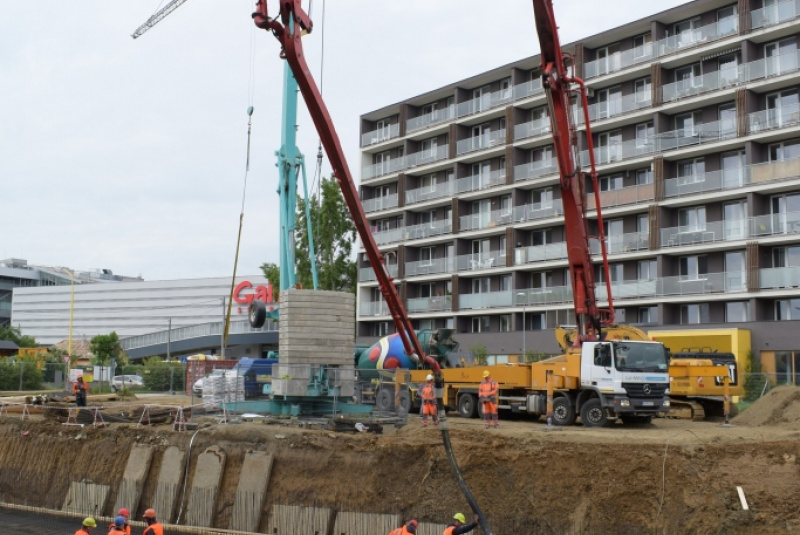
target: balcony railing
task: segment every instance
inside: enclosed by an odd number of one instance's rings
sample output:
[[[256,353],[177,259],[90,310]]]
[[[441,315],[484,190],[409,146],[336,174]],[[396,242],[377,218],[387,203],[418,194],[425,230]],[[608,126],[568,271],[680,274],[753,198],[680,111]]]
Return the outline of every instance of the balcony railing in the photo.
[[[372,267],[371,267],[359,268],[359,282],[366,282],[378,280]],[[396,264],[389,264],[388,269],[389,275],[393,278],[397,276],[398,268]]]
[[[480,309],[506,307],[512,306],[513,291],[496,291],[483,293],[463,294],[459,294],[459,310]]]
[[[429,186],[413,189],[406,191],[405,201],[406,205],[444,197],[452,197],[456,190],[456,181],[449,181],[442,183],[438,183],[434,186]]]
[[[368,301],[366,302],[361,302],[359,309],[359,316],[389,316],[388,304],[384,301]]]
[[[402,241],[404,236],[405,230],[403,226],[385,230],[373,230],[373,237],[375,240],[377,245],[384,245],[390,243]]]
[[[405,273],[406,277],[444,273],[450,273],[454,272],[455,261],[451,258],[433,258],[435,259],[405,262]]]
[[[800,178],[800,158],[789,160],[756,164],[749,166],[711,172],[701,173],[690,176],[667,179],[665,181],[665,197],[670,198],[712,191],[722,191],[744,187],[754,183],[762,183],[766,182]]]
[[[636,232],[619,235],[606,236],[606,249],[609,255],[645,250],[649,248],[649,232],[644,231],[642,232]],[[593,255],[597,255],[601,254],[600,242],[596,239],[589,239],[590,251]]]
[[[770,214],[753,217],[748,229],[751,237],[760,237],[772,235],[791,234],[800,233],[800,212],[789,212],[785,213]]]
[[[369,179],[392,173],[397,172],[405,168],[406,166],[404,157],[401,157],[373,164],[362,168],[362,179]]]
[[[780,267],[778,268],[764,268],[759,270],[759,289],[774,289],[795,288],[800,287],[800,267]]]
[[[456,189],[457,193],[464,193],[481,190],[504,185],[506,182],[505,167],[488,173],[482,173],[462,178],[456,181]]]
[[[656,152],[658,141],[655,137],[639,140],[631,140],[618,143],[613,143],[608,146],[599,147],[595,145],[594,151],[596,164],[599,165],[616,162],[624,160],[646,156]],[[580,157],[582,165],[589,166],[589,154],[588,149],[580,152]]]
[[[450,219],[446,219],[406,226],[404,228],[403,239],[407,240],[420,239],[450,233],[452,229],[452,224]]]
[[[497,250],[484,253],[478,253],[456,256],[456,268],[458,272],[486,270],[500,266],[505,266],[505,250]]]
[[[476,213],[460,217],[460,231],[478,230],[506,225],[513,223],[513,217],[511,208],[506,210],[496,210],[489,212]]]
[[[450,106],[443,109],[438,109],[426,114],[421,115],[407,120],[406,130],[409,132],[420,130],[439,123],[447,121],[454,118],[455,114],[455,106]]]
[[[558,168],[555,160],[533,162],[515,166],[514,169],[514,180],[519,181],[537,178],[550,175],[557,174]]]
[[[764,8],[753,10],[751,13],[751,28],[754,30],[760,28],[778,24],[797,18],[800,14],[800,3],[796,0],[785,0]]]
[[[522,139],[548,134],[551,130],[551,126],[549,116],[514,126],[514,140],[516,141]]]
[[[648,43],[643,46],[612,54],[606,58],[598,59],[584,64],[584,78],[586,79],[603,75],[621,70],[628,67],[651,61],[654,56],[654,48],[652,43]]]
[[[514,301],[518,306],[524,304],[527,306],[546,305],[572,303],[572,290],[571,286],[551,286],[553,287],[536,288],[517,290],[513,292],[515,295]]]
[[[601,207],[619,206],[639,203],[653,200],[655,197],[655,189],[654,184],[642,184],[614,190],[600,192]],[[595,196],[591,193],[587,195],[587,208],[591,210],[596,208]]]
[[[398,205],[398,194],[391,194],[362,201],[362,205],[365,212],[372,212],[384,210],[397,207]]]
[[[426,298],[410,298],[407,302],[407,309],[409,313],[434,312],[448,311],[452,310],[452,298],[449,296],[437,296]]]
[[[446,144],[442,146],[438,146],[432,149],[418,151],[418,152],[408,154],[405,158],[405,168],[409,168],[436,162],[447,158],[448,154],[448,148]]]
[[[541,78],[538,78],[513,86],[513,98],[517,100],[544,93]]]
[[[497,146],[505,143],[506,129],[499,129],[481,135],[457,141],[457,155],[460,155]]]
[[[532,203],[515,207],[513,208],[512,215],[515,223],[517,223],[560,216],[563,210],[563,205],[561,199],[555,199],[551,201],[539,203]]]
[[[566,242],[554,243],[536,246],[521,247],[515,249],[515,265],[523,265],[529,263],[549,261],[559,260],[563,260],[567,258]]]
[[[507,89],[500,90],[485,94],[478,98],[473,99],[457,104],[456,114],[459,118],[470,115],[475,114],[504,105],[513,100],[511,87]]]
[[[392,124],[382,128],[378,129],[362,134],[361,145],[362,147],[367,146],[389,140],[399,136],[399,124]]]
[[[589,116],[591,121],[600,120],[624,114],[641,109],[650,107],[651,103],[651,96],[649,91],[645,94],[633,94],[611,99],[605,102],[596,103],[589,106]],[[579,123],[583,123],[583,112],[579,113],[575,112]]]
[[[764,110],[752,113],[747,115],[748,127],[748,133],[756,133],[771,130],[796,126],[800,123],[800,105],[796,104],[786,105],[779,109],[774,109]]]

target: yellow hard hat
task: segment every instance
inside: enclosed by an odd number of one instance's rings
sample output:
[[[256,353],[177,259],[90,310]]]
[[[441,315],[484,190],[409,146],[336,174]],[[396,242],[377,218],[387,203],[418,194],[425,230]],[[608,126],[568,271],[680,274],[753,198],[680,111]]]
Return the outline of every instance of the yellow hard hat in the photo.
[[[458,521],[464,524],[466,523],[466,519],[464,514],[462,513],[456,513],[453,517],[453,519]]]
[[[485,378],[490,376],[490,372],[487,370],[486,369],[483,373],[483,377]]]
[[[97,527],[95,520],[91,517],[88,517],[83,520],[82,525],[85,527],[89,527],[93,528]]]

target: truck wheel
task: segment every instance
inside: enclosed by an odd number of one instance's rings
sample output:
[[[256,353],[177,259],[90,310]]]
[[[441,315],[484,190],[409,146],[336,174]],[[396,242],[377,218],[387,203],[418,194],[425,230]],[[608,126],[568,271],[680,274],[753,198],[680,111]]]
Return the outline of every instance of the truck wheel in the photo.
[[[383,412],[388,412],[394,410],[394,392],[389,389],[381,388],[377,394],[376,399],[376,409]]]
[[[477,399],[475,395],[466,393],[458,397],[457,409],[460,416],[464,418],[474,418],[477,413]]]
[[[264,302],[256,300],[253,300],[250,304],[248,310],[248,317],[251,327],[256,328],[262,328],[266,321],[266,306]]]
[[[609,422],[606,410],[602,405],[600,399],[596,398],[593,398],[586,401],[581,408],[580,413],[583,425],[587,427],[602,427],[607,426]]]
[[[411,406],[411,397],[409,392],[406,388],[400,391],[398,398],[398,404],[397,411],[406,414],[410,412]]]
[[[568,426],[574,424],[576,417],[574,407],[568,398],[562,396],[554,399],[553,404],[553,424],[561,426]]]

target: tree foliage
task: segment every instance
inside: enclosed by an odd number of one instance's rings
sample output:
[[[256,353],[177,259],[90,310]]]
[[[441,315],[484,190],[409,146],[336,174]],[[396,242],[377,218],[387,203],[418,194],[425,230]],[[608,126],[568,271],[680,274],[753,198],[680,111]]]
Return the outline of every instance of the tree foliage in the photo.
[[[278,264],[272,263],[263,263],[260,268],[264,276],[272,285],[276,292],[280,287],[280,268]]]
[[[118,336],[114,330],[110,334],[104,335],[96,335],[91,339],[89,348],[93,356],[92,363],[101,366],[109,366],[112,359],[118,360],[123,353]]]
[[[37,343],[34,337],[22,335],[20,329],[11,325],[2,325],[0,328],[0,340],[10,341],[15,343],[19,348],[28,348],[37,347]]]

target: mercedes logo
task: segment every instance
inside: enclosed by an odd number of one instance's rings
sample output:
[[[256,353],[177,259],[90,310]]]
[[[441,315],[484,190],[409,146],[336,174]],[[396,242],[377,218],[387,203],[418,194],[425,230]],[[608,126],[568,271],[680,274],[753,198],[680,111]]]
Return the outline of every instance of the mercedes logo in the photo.
[[[643,391],[644,393],[649,395],[651,392],[651,387],[649,384],[645,384],[644,386],[643,384]]]

